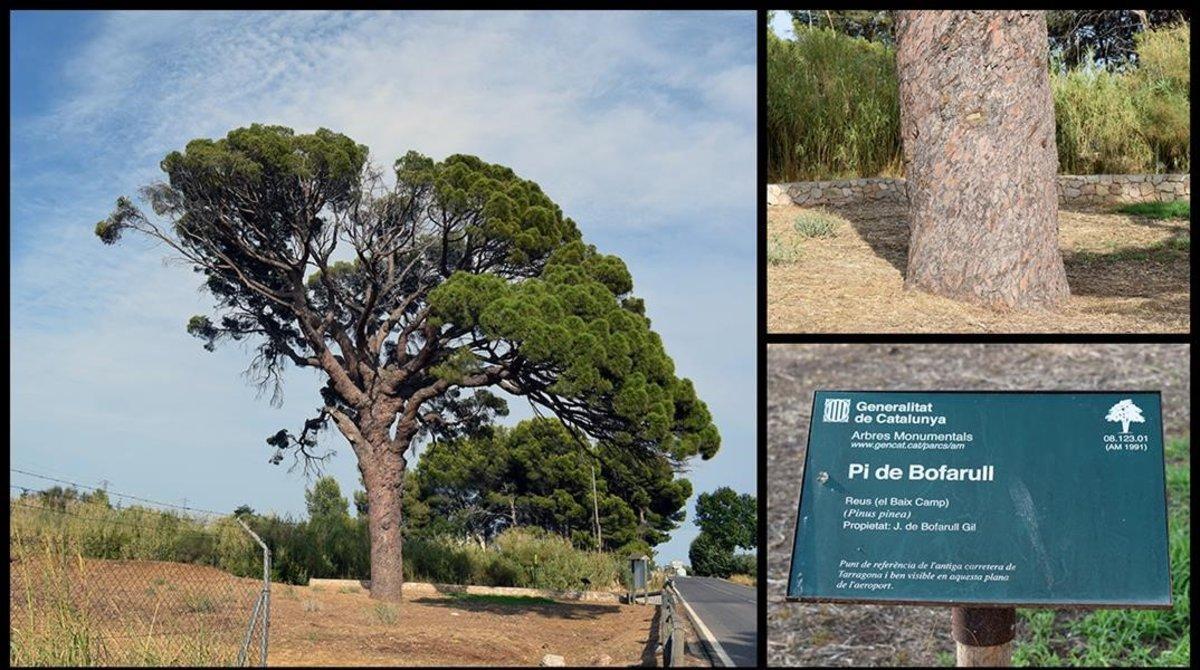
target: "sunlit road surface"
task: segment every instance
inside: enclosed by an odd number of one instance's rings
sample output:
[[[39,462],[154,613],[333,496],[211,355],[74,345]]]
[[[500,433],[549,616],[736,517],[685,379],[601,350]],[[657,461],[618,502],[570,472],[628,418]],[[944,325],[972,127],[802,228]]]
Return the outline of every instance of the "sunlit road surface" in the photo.
[[[686,602],[716,640],[726,656],[736,667],[753,667],[758,665],[757,648],[757,592],[755,588],[738,585],[719,579],[704,577],[676,577],[675,582],[679,591]],[[723,659],[715,658],[715,662],[722,663]]]

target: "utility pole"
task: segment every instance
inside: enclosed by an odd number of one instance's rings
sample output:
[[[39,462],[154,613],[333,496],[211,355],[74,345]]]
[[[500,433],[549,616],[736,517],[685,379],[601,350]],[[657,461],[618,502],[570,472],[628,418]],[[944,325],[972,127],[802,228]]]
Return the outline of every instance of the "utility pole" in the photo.
[[[590,459],[591,473],[591,481],[593,504],[596,543],[597,551],[602,551],[602,539],[600,519],[598,512],[598,502],[595,471],[595,459],[594,454],[589,454],[593,457]]]

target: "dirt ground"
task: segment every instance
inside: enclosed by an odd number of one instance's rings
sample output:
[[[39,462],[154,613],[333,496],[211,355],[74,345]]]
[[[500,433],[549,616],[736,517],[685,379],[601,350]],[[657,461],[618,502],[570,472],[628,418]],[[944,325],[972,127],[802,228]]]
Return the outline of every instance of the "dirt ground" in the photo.
[[[1161,389],[1163,396],[1164,425],[1167,438],[1187,435],[1190,419],[1189,347],[1185,344],[775,344],[768,346],[767,468],[768,472],[767,511],[767,648],[769,665],[812,666],[937,665],[939,652],[953,653],[948,608],[786,603],[784,597],[799,495],[812,392],[817,388],[1055,389]],[[1018,622],[1018,638],[1025,634],[1023,620]]]
[[[357,590],[273,584],[271,602],[269,657],[270,665],[341,666],[364,665],[537,666],[545,653],[563,656],[568,666],[593,665],[634,666],[657,664],[657,606],[563,602],[510,604],[449,597],[419,596],[398,604],[381,604]],[[14,562],[10,578],[10,630],[45,648],[64,644],[62,629],[45,625],[70,602],[70,609],[86,613],[90,633],[102,642],[98,662],[187,664],[233,662],[262,581],[235,577],[210,567],[149,561],[71,560],[47,567],[33,554]],[[692,655],[688,665],[706,665],[702,658]]]
[[[1189,239],[1190,222],[1153,220],[1143,217],[1095,211],[1060,210],[1060,240],[1072,296],[1061,311],[995,311],[903,288],[903,274],[907,257],[908,229],[906,207],[885,203],[827,210],[846,219],[834,237],[801,239],[791,228],[800,207],[784,206],[768,207],[768,235],[800,243],[800,258],[792,263],[768,266],[767,331],[785,333],[842,332],[1014,332],[1161,333],[1190,331],[1189,246],[1171,247]]]
[[[270,665],[440,665],[537,666],[545,653],[563,656],[568,666],[607,664],[617,666],[655,665],[657,637],[656,608],[651,606],[584,603],[504,604],[422,596],[399,604],[383,605],[370,599],[365,592],[351,593],[333,592],[306,587],[278,585],[273,587]]]

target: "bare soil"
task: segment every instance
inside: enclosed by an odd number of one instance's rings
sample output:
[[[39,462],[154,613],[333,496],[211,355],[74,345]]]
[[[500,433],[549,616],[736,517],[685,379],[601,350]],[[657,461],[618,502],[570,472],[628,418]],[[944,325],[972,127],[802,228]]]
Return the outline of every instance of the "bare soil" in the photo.
[[[505,604],[426,596],[395,604],[383,604],[369,598],[366,593],[339,593],[305,587],[273,586],[270,665],[446,665],[537,666],[546,653],[563,656],[568,666],[609,664],[619,666],[655,665],[657,637],[657,608],[649,606],[583,603]]]
[[[568,666],[595,665],[634,666],[657,665],[657,606],[558,602],[506,603],[447,596],[418,596],[404,602],[383,604],[358,590],[272,584],[269,657],[270,665],[341,666],[376,665],[537,666],[545,654],[563,655]],[[43,566],[37,556],[27,556],[14,563],[10,579],[10,632],[21,631],[44,644],[59,644],[57,627],[44,625],[68,604],[72,610],[84,612],[90,630],[105,649],[99,661],[126,662],[151,660],[192,664],[234,660],[262,581],[235,577],[210,567],[149,561],[72,560]],[[698,657],[691,656],[689,665],[705,665]]]
[[[767,331],[783,333],[846,332],[1006,332],[1167,333],[1190,331],[1189,221],[1165,221],[1104,211],[1060,210],[1060,242],[1072,295],[1065,307],[1057,311],[998,311],[903,288],[909,234],[906,207],[894,204],[874,204],[827,210],[845,219],[834,238],[800,238],[791,226],[801,208],[794,206],[771,207],[768,211],[768,235],[799,244],[800,254],[795,262],[768,266]]]
[[[820,388],[991,389],[1162,389],[1164,426],[1167,438],[1187,435],[1190,419],[1189,345],[1183,344],[775,344],[768,346],[767,379],[767,648],[769,665],[806,666],[937,665],[939,652],[953,654],[948,608],[788,603],[784,600],[813,391]],[[1024,621],[1018,621],[1018,637],[1025,635]]]

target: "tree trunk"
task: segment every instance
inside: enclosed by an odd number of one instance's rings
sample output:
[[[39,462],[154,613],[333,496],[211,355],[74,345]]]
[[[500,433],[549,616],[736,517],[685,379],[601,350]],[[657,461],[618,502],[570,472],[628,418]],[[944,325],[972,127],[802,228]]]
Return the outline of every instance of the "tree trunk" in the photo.
[[[907,10],[897,12],[896,25],[902,137],[912,225],[905,287],[994,307],[1056,307],[1070,294],[1057,237],[1057,161],[1054,114],[1047,62],[1048,37],[1043,11],[947,11]]]
[[[383,458],[377,456],[365,463],[360,457],[360,466],[369,501],[368,514],[371,560],[371,576],[370,597],[377,599],[396,602],[401,600],[403,580],[402,541],[402,492],[404,469],[404,462],[381,462]]]

